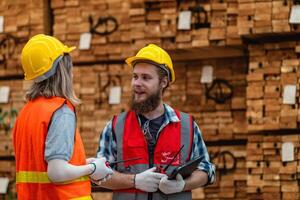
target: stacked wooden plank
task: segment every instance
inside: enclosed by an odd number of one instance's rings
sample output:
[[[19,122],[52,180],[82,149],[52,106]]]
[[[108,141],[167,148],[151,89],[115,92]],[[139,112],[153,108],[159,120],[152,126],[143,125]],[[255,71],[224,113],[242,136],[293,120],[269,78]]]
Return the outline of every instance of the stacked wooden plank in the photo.
[[[77,1],[65,1],[55,0],[51,2],[51,6],[54,12],[54,21],[53,32],[55,36],[69,45],[73,45],[79,47],[79,43],[81,34],[89,32],[92,27],[97,32],[102,32],[113,30],[114,25],[112,20],[107,21],[103,20],[104,18],[113,17],[117,20],[117,30],[111,34],[103,35],[93,34],[91,41],[91,48],[86,50],[76,50],[73,55],[75,61],[79,62],[103,60],[119,60],[128,56],[128,53],[131,53],[130,41],[131,41],[130,31],[131,29],[128,16],[129,10],[129,2],[120,0],[108,1],[99,0]],[[90,24],[90,17],[94,21]],[[96,25],[99,21],[99,26]]]
[[[297,128],[299,120],[298,111],[298,102],[296,99],[295,104],[283,104],[283,99],[284,87],[287,85],[295,85],[298,89],[298,79],[299,75],[298,68],[300,64],[297,53],[296,42],[285,42],[281,43],[276,43],[260,45],[249,45],[249,70],[247,78],[248,83],[247,92],[247,106],[248,128],[250,131],[265,130],[273,130],[285,128]],[[298,97],[298,91],[295,96]]]
[[[95,192],[93,193],[92,194],[93,199],[110,200],[112,199],[112,193],[110,192]]]
[[[23,74],[20,63],[20,57],[21,51],[24,45],[29,38],[34,35],[47,32],[49,29],[49,21],[46,1],[1,1],[0,6],[0,12],[4,22],[3,27],[3,31],[0,35],[1,46],[0,47],[0,77],[12,75],[21,75]]]
[[[14,154],[13,150],[12,137],[12,130],[16,117],[16,116],[24,104],[24,89],[25,85],[23,85],[23,81],[22,80],[18,80],[16,81],[1,81],[0,87],[1,86],[7,86],[11,89],[10,90],[9,98],[7,103],[0,103],[0,118],[2,119],[0,125],[0,156],[9,156]]]
[[[299,182],[297,174],[299,158],[299,135],[275,135],[271,133],[264,135],[254,135],[248,137],[247,152],[247,164],[246,164],[248,172],[247,179],[247,191],[249,199],[262,199],[266,200],[271,199],[299,199]],[[289,142],[294,144],[293,153],[294,151],[294,160],[287,162],[282,162],[282,143]]]
[[[6,193],[5,194],[1,194],[1,198],[5,200],[13,199],[17,199],[16,194],[15,174],[15,161],[11,160],[0,160],[0,177],[5,177],[9,179],[9,182]]]
[[[82,2],[77,0],[69,1],[53,0],[50,5],[53,10],[54,19],[53,34],[69,45],[79,46],[80,35],[89,31],[93,27],[99,32],[113,29],[112,21],[108,22],[107,28],[103,21],[96,29],[96,23],[100,17],[114,17],[118,23],[118,29],[110,35],[92,35],[91,46],[90,50],[75,50],[73,59],[78,62],[105,60],[119,60],[127,57],[140,48],[149,43],[156,43],[167,49],[181,49],[199,47],[216,46],[241,45],[240,35],[255,33],[271,33],[290,32],[291,30],[288,20],[292,2],[275,0],[271,1],[243,1],[233,0],[222,2],[215,0],[201,2],[197,4],[193,1],[183,1],[179,4],[172,0],[141,0],[127,1],[116,0],[112,1],[90,0]],[[50,11],[44,1],[37,2],[33,1],[13,3],[5,0],[0,6],[0,10],[4,18],[4,32],[21,39],[13,49],[13,53],[7,53],[7,49],[1,50],[0,61],[6,58],[6,65],[0,64],[0,76],[21,74],[19,58],[22,46],[29,37],[38,33],[50,32],[49,17]],[[192,26],[192,30],[177,30],[178,18],[181,11],[189,10],[200,6],[207,12],[209,27],[199,29]],[[192,12],[192,24],[197,21],[197,12]],[[203,24],[205,20],[202,13],[200,19]],[[89,24],[89,17],[93,18],[93,24]],[[1,41],[5,36],[1,33],[0,37]]]
[[[212,185],[205,188],[200,188],[192,191],[194,200],[203,199],[234,199],[236,200],[247,199],[246,183],[247,181],[246,158],[246,146],[242,145],[235,146],[214,146],[208,147],[212,161],[216,166],[216,177],[217,181]]]
[[[84,66],[74,68],[74,81],[76,93],[82,102],[78,109],[78,118],[79,116],[78,125],[84,142],[87,155],[94,156],[97,150],[100,133],[108,121],[115,115],[119,113],[123,110],[127,110],[129,104],[130,98],[130,77],[128,73],[130,69],[129,67],[122,64],[113,64],[109,65],[104,65]],[[110,91],[113,87],[117,87],[121,87],[121,100],[120,104],[109,104],[109,99]],[[81,75],[85,73],[85,77]]]
[[[111,34],[103,35],[92,34],[91,44],[91,48],[87,50],[76,50],[74,54],[74,60],[77,62],[107,60],[120,60],[132,55],[139,49],[150,43],[154,43],[162,46],[167,49],[186,48],[214,46],[220,46],[242,44],[238,34],[237,23],[237,1],[233,0],[227,3],[220,3],[216,1],[201,3],[196,5],[195,2],[183,2],[179,5],[174,0],[145,0],[123,1],[119,0],[111,1],[93,1],[89,0],[84,2],[76,1],[71,2],[55,0],[51,2],[51,6],[54,12],[54,35],[69,45],[79,46],[80,35],[90,31],[91,27],[95,27],[97,20],[101,17],[114,17],[118,23],[118,29]],[[208,19],[207,23],[211,23],[211,27],[197,28],[193,28],[187,31],[177,30],[177,21],[180,11],[186,10],[200,6],[203,7],[207,13]],[[192,23],[196,23],[197,19],[197,13],[193,11],[192,18]],[[97,31],[104,31],[106,27],[104,23],[96,28]],[[201,16],[200,23],[204,23],[203,13],[200,13]],[[90,24],[89,19],[90,15],[93,20],[93,25]],[[108,29],[111,29],[113,25],[108,25]]]
[[[7,193],[3,195],[3,199],[16,199],[15,174],[15,163],[13,159],[14,152],[12,138],[13,137],[12,130],[16,117],[16,115],[20,110],[24,104],[24,96],[27,85],[24,85],[22,80],[14,80],[12,81],[0,81],[0,86],[8,86],[10,89],[9,98],[7,103],[0,103],[0,157],[7,158],[4,160],[0,160],[0,177],[6,177],[9,179],[9,183]]]
[[[288,20],[289,20],[289,15],[291,7],[291,1],[283,1],[275,0],[271,1],[267,0],[257,1],[249,1],[239,1],[238,6],[238,31],[239,35],[257,34],[268,33],[273,33],[290,32],[291,30]]]
[[[245,109],[246,108],[245,101],[246,84],[245,80],[246,74],[246,62],[241,58],[232,58],[228,59],[217,59],[186,63],[177,66],[176,70],[177,79],[174,85],[170,88],[170,92],[166,96],[169,103],[179,109],[192,114],[200,127],[203,133],[205,140],[236,139],[246,137],[247,130],[246,126]],[[206,96],[206,92],[212,84],[207,84],[199,83],[202,75],[202,70],[205,65],[212,65],[214,70],[213,75],[215,79],[225,79],[232,87],[233,95],[231,99],[226,100],[224,104],[218,103]]]

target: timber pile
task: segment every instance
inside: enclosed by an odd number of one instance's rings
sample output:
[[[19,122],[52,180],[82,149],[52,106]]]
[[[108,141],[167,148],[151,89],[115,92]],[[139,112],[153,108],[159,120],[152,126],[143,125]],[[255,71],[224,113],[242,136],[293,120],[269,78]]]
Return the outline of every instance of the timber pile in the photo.
[[[87,155],[90,156],[94,156],[98,147],[98,143],[100,134],[107,122],[115,115],[119,113],[123,110],[127,110],[130,97],[130,82],[131,80],[130,69],[127,65],[119,64],[113,64],[109,65],[82,66],[74,68],[74,80],[76,95],[82,100],[83,104],[77,109],[78,113],[78,126],[84,142]],[[109,104],[109,99],[110,91],[113,87],[117,87],[121,87],[121,100],[120,104]]]
[[[290,26],[288,21],[291,7],[291,1],[280,1],[276,0],[270,1],[267,0],[263,1],[240,1],[238,5],[238,21],[237,19],[238,27],[238,31],[239,35],[259,34],[268,33],[273,33],[290,32],[291,30]]]
[[[269,130],[286,129],[291,129],[298,128],[300,119],[298,110],[299,104],[298,100],[299,92],[295,94],[294,103],[284,104],[283,101],[284,88],[289,85],[296,86],[296,91],[300,90],[298,86],[299,80],[299,60],[298,56],[299,50],[299,45],[295,42],[284,42],[280,43],[276,43],[260,45],[249,45],[249,71],[247,77],[248,86],[247,89],[247,109],[248,127],[249,131]]]
[[[49,29],[49,25],[48,21],[46,8],[45,1],[1,1],[0,6],[0,15],[4,17],[3,31],[0,35],[1,46],[0,47],[0,77],[8,76],[13,75],[22,75],[23,73],[21,67],[20,55],[23,47],[29,38],[34,35],[47,32]]]
[[[171,105],[175,104],[178,109],[192,114],[195,118],[195,119],[203,133],[205,141],[228,139],[234,139],[245,138],[247,133],[245,112],[246,110],[246,100],[245,96],[246,90],[246,83],[245,79],[246,75],[246,62],[241,58],[230,58],[228,59],[221,59],[207,60],[200,62],[193,62],[185,64],[185,72],[181,73],[184,68],[181,66],[175,69],[178,78],[174,85],[172,85],[170,98],[175,100],[171,102]],[[211,85],[211,83],[206,85],[200,82],[202,74],[203,65],[209,65],[213,66],[213,75],[214,79],[225,79],[232,87],[233,94],[231,99],[226,100],[224,104],[217,103],[206,96],[206,92]],[[180,102],[180,97],[185,99],[180,105],[176,105]],[[226,91],[226,87],[222,86],[223,90]]]
[[[141,0],[127,1],[117,0],[112,1],[104,0],[88,0],[83,2],[78,0],[67,1],[53,0],[51,6],[54,15],[53,28],[54,35],[67,44],[79,47],[80,35],[87,32],[92,28],[100,33],[114,29],[113,21],[108,21],[107,27],[102,20],[99,26],[95,26],[100,17],[114,17],[118,23],[118,29],[111,34],[105,35],[92,34],[91,46],[90,50],[75,50],[74,55],[75,62],[118,60],[122,60],[135,52],[140,48],[149,43],[155,43],[169,50],[205,47],[242,45],[240,36],[265,33],[286,33],[295,30],[288,23],[289,15],[292,5],[291,1],[241,1],[235,0],[225,1],[204,1],[197,4],[195,1],[183,1],[179,4],[172,0]],[[11,40],[10,48],[0,49],[0,76],[13,75],[21,75],[19,55],[24,44],[30,37],[38,33],[49,32],[50,28],[48,6],[42,1],[17,2],[5,1],[0,5],[0,10],[4,19],[4,33],[0,34],[1,41],[9,34],[17,38],[17,41]],[[190,30],[178,30],[179,12],[193,10],[191,20],[192,26]],[[200,7],[206,10],[208,27],[197,28],[197,13],[195,9]],[[205,24],[204,13],[201,13],[200,23]],[[93,20],[92,26],[89,21],[90,16]]]
[[[5,194],[1,194],[1,199],[5,200],[16,199],[17,199],[16,195],[16,191],[15,174],[15,161],[11,160],[0,160],[0,177],[5,177],[9,179],[9,183],[7,189],[7,193]]]
[[[131,52],[130,43],[131,39],[130,34],[131,27],[129,21],[129,1],[116,0],[112,1],[105,0],[81,1],[78,0],[68,1],[55,0],[51,2],[51,7],[54,12],[54,19],[53,34],[56,36],[67,44],[79,47],[80,35],[90,31],[90,29],[94,27],[97,32],[105,32],[113,29],[114,25],[112,21],[107,21],[108,25],[106,26],[104,21],[98,26],[96,26],[99,18],[114,17],[118,23],[118,29],[110,35],[102,35],[92,34],[91,47],[89,50],[76,50],[73,55],[75,61],[80,62],[106,60],[119,60],[128,56]],[[91,26],[89,19],[91,16],[93,23]]]
[[[111,34],[105,35],[92,34],[91,44],[91,48],[87,50],[77,50],[74,56],[76,62],[107,60],[121,60],[131,55],[146,44],[153,43],[157,44],[167,49],[203,47],[211,46],[240,45],[241,41],[238,34],[237,23],[238,5],[236,1],[227,3],[207,2],[196,5],[195,2],[182,2],[179,6],[174,0],[150,0],[120,1],[122,0],[108,1],[99,0],[81,2],[77,0],[68,2],[64,1],[55,0],[51,2],[51,6],[54,12],[54,35],[70,45],[78,46],[81,34],[89,32],[91,27],[95,27],[97,31],[101,32],[113,29],[113,24],[109,23],[107,28],[104,23],[96,27],[96,21],[101,17],[114,17],[118,23],[118,29]],[[211,28],[204,28],[187,30],[177,30],[177,22],[180,11],[201,6],[207,11],[207,23],[211,23]],[[192,23],[196,23],[197,13],[192,13]],[[90,24],[89,19],[90,15],[93,19],[93,25]],[[205,19],[199,19],[203,22]]]
[[[270,133],[263,135],[254,135],[248,137],[247,152],[247,164],[246,164],[248,172],[247,177],[247,191],[249,199],[286,199],[290,200],[295,199],[299,199],[299,178],[298,174],[299,169],[298,165],[299,159],[299,135],[275,135]],[[286,162],[282,162],[282,145],[286,142],[293,143],[294,160]]]
[[[214,200],[221,199],[231,199],[238,200],[247,199],[247,195],[246,184],[247,180],[246,157],[246,146],[239,145],[237,146],[224,146],[220,147],[214,146],[208,147],[212,161],[216,166],[216,176],[217,180],[214,184],[204,188],[197,189],[193,191],[193,199],[197,200],[204,199],[210,199]]]
[[[12,129],[16,118],[16,115],[24,105],[24,92],[27,85],[21,80],[14,80],[12,81],[0,81],[0,86],[9,86],[10,90],[9,99],[7,103],[0,103],[0,157],[8,158],[3,160],[0,159],[0,177],[6,177],[9,179],[9,183],[7,193],[3,195],[3,199],[16,199],[15,172],[15,164],[14,160],[9,159],[13,158],[14,152],[12,138],[13,137],[12,133]]]
[[[23,85],[23,81],[21,80],[17,80],[19,81],[1,81],[1,86],[8,86],[10,87],[10,91],[9,100],[7,103],[1,103],[0,106],[0,116],[1,120],[0,127],[0,156],[9,156],[14,155],[13,149],[12,138],[12,130],[16,116],[16,115],[24,105],[24,88],[22,88],[27,86]]]

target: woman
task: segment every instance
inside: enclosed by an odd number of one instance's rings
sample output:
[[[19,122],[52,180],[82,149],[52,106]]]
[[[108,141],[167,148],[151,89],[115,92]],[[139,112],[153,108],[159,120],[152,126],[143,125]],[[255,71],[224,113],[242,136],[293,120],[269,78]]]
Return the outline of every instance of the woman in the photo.
[[[74,94],[72,80],[72,62],[69,53],[76,47],[67,47],[55,38],[47,35],[40,34],[31,38],[22,50],[21,60],[25,76],[25,80],[35,80],[31,87],[26,93],[26,97],[28,101],[21,111],[15,124],[13,140],[14,144],[16,163],[16,179],[18,199],[91,199],[91,188],[90,181],[87,175],[94,181],[104,180],[110,177],[112,170],[105,163],[105,158],[91,158],[86,161],[84,147],[76,125],[75,107],[81,102]]]

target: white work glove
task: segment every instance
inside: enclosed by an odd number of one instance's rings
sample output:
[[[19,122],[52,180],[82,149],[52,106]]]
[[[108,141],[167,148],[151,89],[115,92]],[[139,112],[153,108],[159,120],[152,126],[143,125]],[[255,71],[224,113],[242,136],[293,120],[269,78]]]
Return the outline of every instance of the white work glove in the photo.
[[[156,192],[158,188],[161,178],[165,176],[164,174],[159,173],[155,172],[156,168],[156,166],[145,171],[135,175],[135,188],[147,192]]]
[[[180,174],[177,174],[176,179],[177,180],[168,180],[168,176],[164,176],[161,180],[159,184],[159,187],[160,191],[166,194],[171,194],[181,192],[183,191],[185,184],[185,182]]]
[[[93,161],[88,164],[92,164],[94,167],[94,171],[89,175],[92,180],[97,181],[105,181],[109,179],[113,173],[113,170],[108,166],[106,166],[106,158],[102,157],[103,158],[97,158],[93,159]],[[92,160],[87,160],[87,162],[91,161]]]

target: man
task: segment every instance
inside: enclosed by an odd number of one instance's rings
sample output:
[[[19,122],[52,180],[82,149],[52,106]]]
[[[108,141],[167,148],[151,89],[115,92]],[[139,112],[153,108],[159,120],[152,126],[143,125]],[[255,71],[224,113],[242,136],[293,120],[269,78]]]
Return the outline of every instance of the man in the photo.
[[[133,71],[132,82],[132,90],[133,90],[131,110],[114,117],[106,126],[101,135],[97,157],[104,156],[110,161],[118,160],[137,159],[117,164],[114,174],[111,179],[101,185],[114,191],[113,199],[119,200],[148,199],[170,199],[174,200],[191,199],[191,190],[209,184],[213,183],[215,174],[214,167],[210,162],[208,154],[199,129],[197,125],[188,114],[176,111],[168,105],[163,103],[162,97],[164,91],[169,85],[175,81],[175,75],[171,59],[167,52],[154,44],[150,44],[139,51],[136,56],[126,59],[127,64],[132,67]],[[177,175],[175,180],[169,180],[167,175],[180,165],[199,156],[202,158],[197,170],[184,180],[180,174]],[[169,163],[175,158],[165,175],[160,169]],[[175,156],[180,151],[179,156]]]
[[[112,170],[106,166],[106,158],[91,158],[86,160],[82,141],[76,126],[75,106],[79,104],[80,100],[74,94],[72,79],[72,62],[69,53],[75,49],[75,47],[67,47],[54,37],[40,34],[31,38],[23,48],[21,58],[26,80],[33,80],[33,84],[27,92],[26,97],[28,101],[20,112],[15,124],[13,134],[13,139],[16,162],[16,187],[19,200],[41,199],[45,200],[62,199],[83,199],[87,200],[92,199],[91,194],[91,186],[88,174],[93,181],[102,181],[107,178],[112,174]]]

